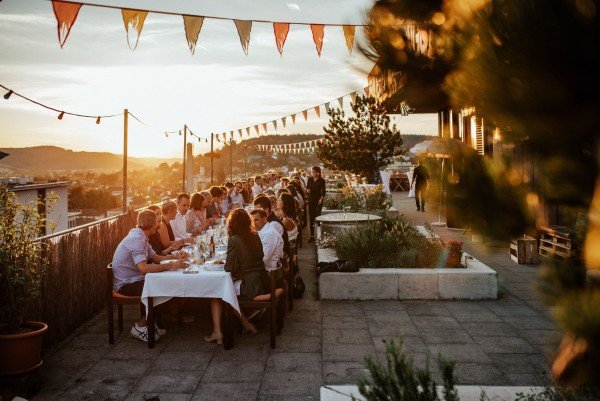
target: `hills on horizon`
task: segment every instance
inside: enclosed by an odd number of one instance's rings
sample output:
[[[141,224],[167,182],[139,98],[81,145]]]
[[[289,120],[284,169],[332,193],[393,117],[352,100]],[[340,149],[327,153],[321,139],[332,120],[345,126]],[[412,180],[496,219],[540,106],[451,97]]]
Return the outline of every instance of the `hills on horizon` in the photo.
[[[36,147],[13,148],[0,148],[2,152],[10,154],[0,161],[0,175],[33,175],[40,172],[54,172],[78,170],[82,171],[111,172],[121,170],[123,161],[122,155],[106,152],[75,151],[55,146],[34,146]],[[138,170],[155,167],[164,162],[170,163],[181,160],[177,158],[144,158],[128,157],[128,170]]]

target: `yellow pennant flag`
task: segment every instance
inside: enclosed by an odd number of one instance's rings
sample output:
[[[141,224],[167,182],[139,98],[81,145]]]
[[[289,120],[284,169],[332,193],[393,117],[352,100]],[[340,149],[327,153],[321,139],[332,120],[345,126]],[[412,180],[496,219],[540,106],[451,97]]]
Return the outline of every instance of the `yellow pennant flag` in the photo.
[[[311,29],[313,37],[313,40],[315,44],[318,55],[320,57],[323,44],[324,30],[324,25],[320,24],[311,24]]]
[[[234,20],[239,36],[241,45],[245,55],[248,55],[248,50],[249,44],[252,25],[252,21],[248,20]]]
[[[320,106],[315,106],[314,108],[315,112],[319,118],[320,116]]]
[[[204,17],[200,17],[194,16],[183,15],[184,27],[185,32],[187,41],[192,55],[193,55],[195,51],[196,45],[203,23]]]
[[[135,50],[137,47],[141,33],[148,11],[141,11],[125,9],[122,9],[122,14],[127,35],[127,41],[130,49]],[[135,44],[133,48],[131,47],[130,36],[130,29],[137,31],[137,36],[135,40]]]
[[[284,46],[290,27],[290,23],[273,23],[274,32],[277,48],[282,56]]]
[[[308,111],[309,110],[305,110],[301,113],[303,113],[303,118],[304,116],[305,121],[307,121]]]
[[[347,46],[350,54],[352,53],[354,43],[355,31],[355,26],[345,25],[344,24],[343,29],[343,30]]]
[[[53,10],[57,21],[57,27],[59,44],[62,49],[69,35],[71,29],[75,22],[82,4],[76,3],[70,3],[59,1],[52,1]]]

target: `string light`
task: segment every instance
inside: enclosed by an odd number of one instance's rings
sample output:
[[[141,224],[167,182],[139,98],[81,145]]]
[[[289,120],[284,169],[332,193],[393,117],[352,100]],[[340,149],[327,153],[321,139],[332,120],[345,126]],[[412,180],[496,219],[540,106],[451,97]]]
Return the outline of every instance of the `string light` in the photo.
[[[169,138],[168,137],[168,133],[166,132],[164,132],[165,137]]]
[[[96,124],[100,124],[101,120],[101,117],[98,116],[96,120]]]
[[[7,99],[8,100],[13,93],[13,92],[14,91],[10,90],[4,95],[4,99]]]
[[[63,111],[59,114],[58,119],[61,120],[62,120],[64,116],[65,112]]]

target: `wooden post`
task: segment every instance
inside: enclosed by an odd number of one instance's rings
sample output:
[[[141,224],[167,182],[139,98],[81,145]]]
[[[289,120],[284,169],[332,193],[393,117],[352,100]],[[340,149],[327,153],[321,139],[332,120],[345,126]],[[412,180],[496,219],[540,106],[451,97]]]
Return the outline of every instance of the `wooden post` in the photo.
[[[127,169],[128,147],[128,109],[124,109],[124,123],[123,146],[123,194],[122,207],[123,213],[127,213]]]
[[[230,143],[229,141],[230,148],[229,146],[230,160],[230,181],[233,182],[233,178],[232,161],[232,150],[233,140],[234,139],[230,138]]]
[[[211,133],[211,149],[210,153],[211,161],[211,186],[214,185],[214,133]]]
[[[187,133],[187,125],[184,125],[184,131],[183,152],[183,167],[182,188],[182,192],[186,192],[186,153]]]

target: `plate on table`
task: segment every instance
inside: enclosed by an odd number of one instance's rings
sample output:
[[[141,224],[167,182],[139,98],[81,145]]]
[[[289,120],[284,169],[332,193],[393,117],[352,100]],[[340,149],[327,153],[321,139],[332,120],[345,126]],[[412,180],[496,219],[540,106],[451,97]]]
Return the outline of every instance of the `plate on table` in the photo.
[[[204,265],[204,270],[207,271],[224,271],[224,265],[220,264],[216,264],[208,263]]]
[[[162,264],[167,264],[174,263],[178,261],[177,259],[170,259],[166,260],[163,260],[158,263]]]

